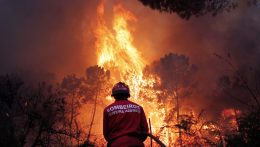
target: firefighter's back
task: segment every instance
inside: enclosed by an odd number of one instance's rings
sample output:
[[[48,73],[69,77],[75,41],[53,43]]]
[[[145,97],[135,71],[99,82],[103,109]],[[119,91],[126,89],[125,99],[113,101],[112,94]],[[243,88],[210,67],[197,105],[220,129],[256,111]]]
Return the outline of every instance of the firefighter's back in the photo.
[[[103,131],[105,139],[108,141],[108,146],[115,147],[140,146],[144,146],[143,143],[147,136],[145,135],[141,135],[148,131],[148,127],[145,115],[143,108],[139,105],[135,103],[128,100],[129,94],[127,90],[129,90],[127,88],[126,93],[117,93],[113,95],[116,99],[114,103],[111,104],[104,109],[104,114]],[[120,84],[118,89],[122,88]],[[127,94],[126,97],[121,94]]]

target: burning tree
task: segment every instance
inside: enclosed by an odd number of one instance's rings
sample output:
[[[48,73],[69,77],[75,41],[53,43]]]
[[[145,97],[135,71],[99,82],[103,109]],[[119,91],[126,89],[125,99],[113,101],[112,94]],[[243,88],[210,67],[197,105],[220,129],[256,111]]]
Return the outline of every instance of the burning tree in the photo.
[[[188,121],[185,120],[185,115],[180,115],[180,100],[190,95],[191,95],[193,89],[196,83],[192,80],[197,69],[195,65],[190,65],[189,58],[183,55],[179,55],[171,53],[166,55],[158,61],[156,61],[150,66],[146,68],[146,72],[157,76],[160,80],[156,87],[161,91],[164,91],[162,95],[158,95],[159,99],[164,103],[168,103],[173,106],[167,113],[164,121],[169,125],[171,124],[178,128],[179,138],[179,143],[182,147],[182,130],[187,129],[188,125]],[[174,116],[176,116],[176,122],[174,117]]]

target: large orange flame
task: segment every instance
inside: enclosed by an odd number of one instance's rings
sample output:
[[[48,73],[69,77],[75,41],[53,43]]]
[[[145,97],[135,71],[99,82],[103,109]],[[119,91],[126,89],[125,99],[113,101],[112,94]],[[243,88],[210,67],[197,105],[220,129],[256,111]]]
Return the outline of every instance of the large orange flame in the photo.
[[[105,68],[110,70],[120,76],[120,80],[125,81],[131,86],[132,96],[136,98],[138,95],[139,90],[138,86],[141,84],[142,78],[142,71],[145,65],[145,61],[142,57],[137,49],[133,44],[133,38],[129,30],[128,25],[128,21],[137,21],[133,14],[123,9],[122,5],[116,5],[113,10],[114,13],[113,28],[112,30],[107,27],[104,20],[104,2],[101,2],[98,8],[98,21],[96,34],[97,36],[97,40],[96,45],[98,53],[98,65]]]

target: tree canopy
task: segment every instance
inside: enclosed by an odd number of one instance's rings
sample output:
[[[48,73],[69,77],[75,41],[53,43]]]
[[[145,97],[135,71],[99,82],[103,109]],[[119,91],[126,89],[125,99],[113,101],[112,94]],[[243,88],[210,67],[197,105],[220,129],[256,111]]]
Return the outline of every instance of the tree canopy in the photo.
[[[159,10],[160,12],[175,13],[181,17],[181,18],[188,19],[192,16],[200,16],[204,15],[208,13],[215,15],[221,12],[225,11],[229,11],[235,8],[239,5],[239,0],[139,0],[143,5],[148,6],[151,8],[155,10]],[[246,0],[248,5],[255,4],[256,4],[256,0]]]

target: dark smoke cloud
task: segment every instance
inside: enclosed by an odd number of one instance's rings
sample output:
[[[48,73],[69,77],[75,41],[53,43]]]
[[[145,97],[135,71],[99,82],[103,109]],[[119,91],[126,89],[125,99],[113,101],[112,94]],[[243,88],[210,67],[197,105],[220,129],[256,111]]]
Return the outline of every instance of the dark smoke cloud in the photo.
[[[96,54],[89,42],[93,42],[94,38],[93,31],[91,27],[91,23],[95,17],[95,12],[97,1],[75,0],[76,1],[66,0],[59,1],[47,0],[42,1],[26,0],[21,1],[19,0],[1,0],[0,3],[0,53],[0,73],[15,72],[13,71],[20,70],[42,72],[51,72],[56,73],[59,75],[63,75],[69,73],[77,73],[82,72],[83,74],[86,67],[93,60],[91,57]],[[88,44],[87,48],[84,47]],[[84,37],[84,35],[89,37]]]

